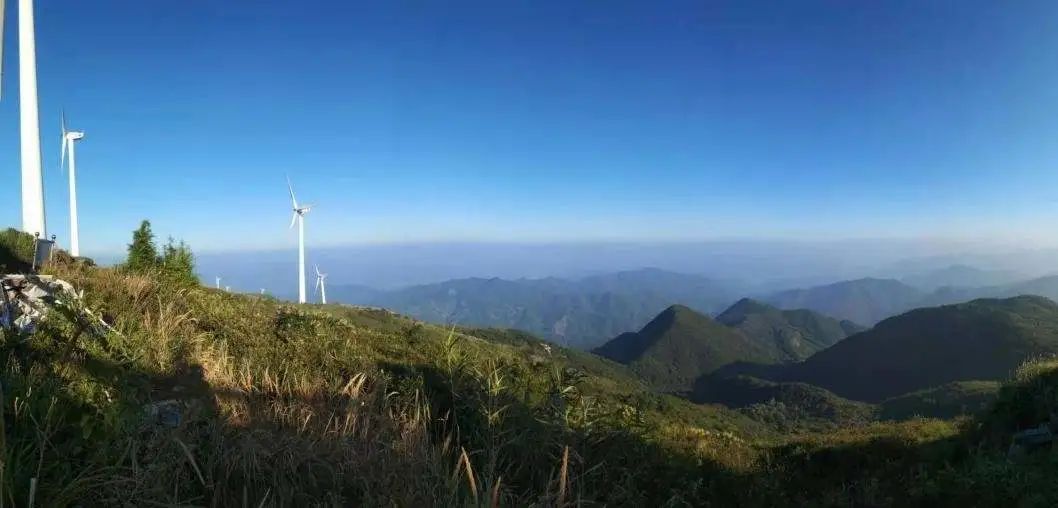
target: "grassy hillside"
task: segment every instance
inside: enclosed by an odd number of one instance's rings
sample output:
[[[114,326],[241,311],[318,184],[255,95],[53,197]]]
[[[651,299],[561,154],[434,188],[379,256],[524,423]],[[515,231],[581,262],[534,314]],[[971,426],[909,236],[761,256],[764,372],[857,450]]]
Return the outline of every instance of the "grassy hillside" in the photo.
[[[836,343],[851,334],[862,330],[862,328],[850,322],[842,322],[806,309],[792,310],[782,310],[755,300],[745,298],[740,300],[716,317],[716,321],[738,330],[748,337],[755,340],[765,347],[776,350],[783,361],[800,361],[817,352]]]
[[[885,400],[880,406],[880,417],[884,419],[903,420],[915,417],[953,418],[964,415],[973,415],[987,409],[995,399],[1002,384],[996,381],[957,381],[936,387],[913,392]]]
[[[782,435],[758,425],[742,413],[645,392],[628,368],[583,352],[562,349],[519,332],[490,329],[443,329],[388,312],[339,306],[294,306],[263,297],[222,292],[158,276],[60,263],[47,269],[84,291],[84,301],[62,298],[36,332],[25,336],[5,331],[0,369],[0,499],[7,506],[88,506],[832,506],[1053,506],[1058,500],[1057,463],[1048,449],[1011,460],[1005,455],[1013,432],[1048,422],[1058,410],[1058,362],[1030,361],[1003,387],[991,409],[969,420],[860,424],[849,428]],[[781,401],[821,393],[795,385],[764,385]]]
[[[956,381],[1005,379],[1024,361],[1038,355],[1058,353],[1058,304],[1043,297],[1023,296],[1003,300],[983,299],[961,304],[915,310],[883,321],[870,330],[853,336],[783,371],[780,377],[784,380],[805,382],[826,388],[842,396],[858,400],[875,401]]]
[[[81,303],[64,304],[31,336],[8,334],[1,350],[4,426],[0,452],[7,466],[0,473],[0,495],[5,505],[24,506],[31,495],[49,505],[151,505],[282,506],[314,504],[427,506],[560,504],[580,501],[617,505],[656,504],[682,492],[701,475],[696,465],[707,456],[736,468],[752,453],[743,441],[765,430],[740,413],[646,392],[624,367],[587,354],[555,347],[516,333],[493,330],[447,330],[386,312],[335,306],[292,306],[260,296],[236,295],[154,276],[62,263],[48,269],[85,292],[83,306],[114,327],[112,332],[79,311]],[[688,430],[715,444],[707,454],[683,448],[674,437]]]
[[[666,309],[638,332],[622,334],[594,351],[598,354],[628,366],[651,385],[665,391],[688,391],[696,379],[734,361],[778,362],[775,351],[764,346],[738,332],[686,307],[677,305]]]
[[[838,427],[862,425],[875,419],[876,408],[869,404],[844,399],[824,389],[803,383],[777,383],[748,376],[723,377],[719,376],[703,376],[696,384],[691,399],[701,402],[713,403],[738,408],[745,414],[782,432],[802,432],[808,430],[819,431]]]
[[[766,302],[783,309],[809,309],[842,320],[847,320],[869,326],[883,319],[906,311],[916,306],[924,298],[924,293],[912,287],[895,280],[866,278],[803,289],[796,289],[777,293],[765,298]]]

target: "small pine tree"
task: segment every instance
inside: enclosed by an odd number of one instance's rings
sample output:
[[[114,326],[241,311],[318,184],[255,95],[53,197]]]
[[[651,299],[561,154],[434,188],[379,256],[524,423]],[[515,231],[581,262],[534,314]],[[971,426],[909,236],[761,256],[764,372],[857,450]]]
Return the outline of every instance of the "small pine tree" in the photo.
[[[150,223],[148,220],[143,220],[139,228],[133,232],[133,236],[132,243],[128,245],[128,255],[126,263],[126,268],[133,271],[148,271],[158,267],[159,261],[159,257]]]
[[[162,269],[166,275],[182,283],[197,283],[197,278],[194,273],[194,256],[189,246],[181,240],[178,244],[171,236],[163,249],[162,263]]]

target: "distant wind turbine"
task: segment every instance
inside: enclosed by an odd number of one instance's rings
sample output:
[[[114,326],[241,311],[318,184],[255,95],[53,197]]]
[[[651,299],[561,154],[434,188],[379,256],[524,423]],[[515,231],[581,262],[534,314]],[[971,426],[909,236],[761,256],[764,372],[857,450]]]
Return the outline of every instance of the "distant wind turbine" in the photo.
[[[61,157],[60,170],[65,166],[67,150],[69,153],[69,192],[70,226],[71,241],[70,245],[71,253],[74,257],[79,257],[79,236],[77,206],[76,179],[75,142],[84,138],[84,133],[79,131],[67,131],[66,125],[64,111],[61,115],[61,127],[62,131],[61,148]]]
[[[46,228],[41,159],[34,22],[33,7],[33,0],[18,0],[19,93],[21,181],[22,219],[22,228],[24,232],[46,239]],[[3,33],[5,2],[0,0],[0,62],[2,62],[3,46]],[[2,65],[0,65],[0,76],[2,76]]]
[[[220,289],[221,287],[221,278],[220,276],[216,276],[215,279],[216,289]]]
[[[322,304],[326,304],[325,280],[328,275],[325,273],[320,273],[318,265],[315,266],[316,278],[316,289],[320,290],[321,302]]]
[[[298,226],[299,249],[298,268],[299,298],[298,303],[306,303],[305,258],[304,217],[311,209],[313,205],[305,205],[299,206],[294,193],[289,177],[287,177],[288,188],[292,202],[293,216],[289,227],[292,229],[296,222]]]

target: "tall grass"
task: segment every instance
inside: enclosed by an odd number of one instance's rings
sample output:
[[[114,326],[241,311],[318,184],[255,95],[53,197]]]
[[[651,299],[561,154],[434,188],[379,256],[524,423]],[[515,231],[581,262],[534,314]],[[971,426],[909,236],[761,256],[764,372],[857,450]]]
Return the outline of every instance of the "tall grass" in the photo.
[[[37,506],[66,504],[139,505],[287,506],[304,504],[415,506],[579,505],[589,501],[622,505],[666,497],[694,472],[691,464],[679,475],[660,481],[629,470],[670,459],[647,434],[647,427],[629,425],[637,411],[619,398],[586,386],[586,375],[564,362],[532,360],[515,347],[488,342],[459,330],[416,325],[415,333],[407,333],[409,320],[388,314],[292,306],[254,296],[235,295],[148,274],[134,274],[73,263],[57,263],[49,270],[84,292],[75,312],[53,313],[35,335],[6,337],[4,349],[3,406],[6,411],[0,491],[6,505],[26,505],[32,479]],[[91,327],[75,316],[85,309],[108,326]],[[177,423],[151,413],[151,408],[177,408]]]
[[[426,325],[383,312],[336,307],[292,306],[257,296],[231,294],[148,274],[137,275],[75,263],[58,263],[48,269],[85,293],[72,312],[54,312],[33,336],[6,335],[0,357],[0,506],[66,506],[70,505],[185,506],[627,506],[896,505],[936,499],[945,491],[955,499],[991,499],[981,485],[1014,499],[1031,499],[1028,489],[1046,468],[1005,481],[1001,441],[1016,418],[1031,419],[1057,407],[1053,364],[1027,366],[1008,387],[990,420],[953,422],[930,420],[870,425],[830,433],[764,440],[736,413],[684,404],[642,392],[618,367],[559,348],[542,355],[539,345],[466,330]],[[971,430],[992,428],[996,437],[986,445]],[[108,326],[93,326],[78,313],[85,309]]]

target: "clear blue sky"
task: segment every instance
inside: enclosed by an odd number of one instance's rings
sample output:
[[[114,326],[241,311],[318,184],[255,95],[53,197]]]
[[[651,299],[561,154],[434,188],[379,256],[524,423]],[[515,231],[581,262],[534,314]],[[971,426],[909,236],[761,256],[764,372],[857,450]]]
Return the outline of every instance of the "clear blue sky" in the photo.
[[[849,2],[512,2],[132,1],[62,2],[37,0],[39,80],[49,228],[67,242],[66,182],[58,171],[58,109],[65,106],[72,127],[87,131],[78,149],[83,249],[92,252],[121,250],[138,219],[151,218],[158,233],[185,238],[198,250],[293,246],[283,176],[289,171],[302,200],[318,205],[307,220],[312,244],[448,240],[659,240],[725,237],[1022,236],[1037,242],[1052,239],[1058,214],[1058,2],[921,1]],[[19,225],[15,2],[9,2],[3,100],[0,104],[0,166],[10,177],[2,223]]]

